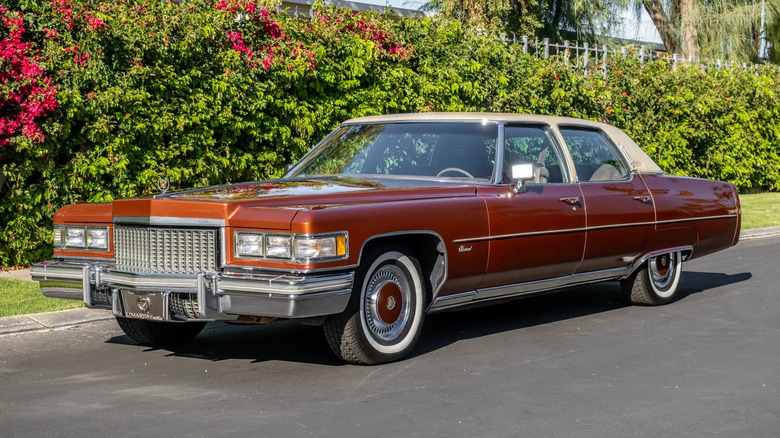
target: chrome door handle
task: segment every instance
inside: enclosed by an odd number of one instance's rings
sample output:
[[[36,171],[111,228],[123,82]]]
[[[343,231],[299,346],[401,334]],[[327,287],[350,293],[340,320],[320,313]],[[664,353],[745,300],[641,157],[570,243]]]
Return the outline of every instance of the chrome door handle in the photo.
[[[635,196],[633,199],[645,204],[652,204],[652,198],[649,196]]]
[[[580,205],[580,198],[578,197],[562,197],[564,198],[560,198],[560,201],[570,205]]]

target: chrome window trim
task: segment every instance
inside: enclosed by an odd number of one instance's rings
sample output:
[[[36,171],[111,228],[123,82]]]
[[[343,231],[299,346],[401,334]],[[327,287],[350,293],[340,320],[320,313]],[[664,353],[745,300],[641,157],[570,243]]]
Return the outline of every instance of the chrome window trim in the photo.
[[[339,126],[356,126],[380,124],[422,124],[445,123],[462,123],[490,125],[497,125],[501,123],[505,123],[505,121],[495,119],[495,118],[486,117],[482,118],[458,119],[429,119],[407,120],[397,120],[367,121],[358,121],[350,123],[343,123]]]
[[[538,127],[544,131],[558,156],[562,173],[562,177],[563,181],[559,183],[539,183],[527,182],[528,186],[539,186],[552,184],[557,185],[568,185],[575,184],[573,174],[570,168],[573,164],[569,155],[562,142],[553,126],[547,123],[531,121],[518,121],[516,122],[503,122],[503,126],[499,128],[502,132],[502,145],[506,136],[505,129],[513,127],[524,126]],[[507,185],[500,183],[501,179],[501,175],[497,171],[497,178],[494,184],[499,185]],[[501,159],[503,160],[503,146]]]
[[[498,125],[496,144],[496,150],[493,173],[492,184],[500,184],[503,175],[503,163],[505,136],[505,130],[506,126],[505,122],[499,122]]]
[[[625,178],[617,180],[591,181],[581,181],[577,175],[577,182],[583,183],[590,182],[600,182],[631,181],[630,176],[634,174],[633,170],[634,168],[633,162],[628,156],[623,154],[624,148],[616,143],[608,133],[598,126],[566,122],[568,123],[559,123],[557,126],[558,132],[561,137],[562,145],[565,147],[567,154],[571,160],[572,171],[576,174],[576,166],[571,156],[568,146],[561,131],[565,129],[571,129],[595,132],[599,134],[607,140],[607,144],[611,147],[620,161],[628,172],[628,174]]]
[[[638,173],[633,172],[629,172],[626,178],[617,180],[596,180],[592,181],[588,180],[584,181],[579,181],[578,184],[588,185],[593,184],[605,184],[624,183],[633,182],[633,181]],[[646,189],[643,190],[649,193]]]

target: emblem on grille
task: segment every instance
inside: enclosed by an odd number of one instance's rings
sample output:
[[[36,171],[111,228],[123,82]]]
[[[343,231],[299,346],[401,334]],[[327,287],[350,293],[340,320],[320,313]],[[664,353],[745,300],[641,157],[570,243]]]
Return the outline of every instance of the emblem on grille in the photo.
[[[170,181],[166,178],[161,178],[158,182],[158,188],[164,195],[170,186]]]
[[[152,301],[150,297],[146,296],[141,296],[137,298],[137,302],[138,308],[139,310],[145,313],[149,313],[151,310],[152,305]]]

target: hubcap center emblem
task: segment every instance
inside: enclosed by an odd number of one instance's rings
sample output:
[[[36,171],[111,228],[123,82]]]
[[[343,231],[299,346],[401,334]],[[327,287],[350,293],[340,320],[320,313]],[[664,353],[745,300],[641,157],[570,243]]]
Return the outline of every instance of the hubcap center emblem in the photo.
[[[393,298],[392,296],[387,299],[387,308],[388,310],[392,310],[395,309],[396,305],[396,301],[394,297]]]

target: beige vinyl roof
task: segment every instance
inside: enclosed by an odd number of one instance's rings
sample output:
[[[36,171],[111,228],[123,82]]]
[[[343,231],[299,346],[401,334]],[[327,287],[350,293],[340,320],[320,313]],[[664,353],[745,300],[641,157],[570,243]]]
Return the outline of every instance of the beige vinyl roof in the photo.
[[[581,119],[555,116],[522,114],[471,112],[428,112],[426,113],[413,113],[371,116],[356,118],[345,121],[344,124],[375,123],[386,123],[412,121],[480,120],[493,121],[516,122],[533,122],[546,124],[554,127],[563,126],[584,126],[596,128],[606,132],[619,147],[621,155],[629,154],[625,158],[631,162],[632,169],[640,173],[662,173],[661,168],[627,135],[621,130],[609,124]]]

